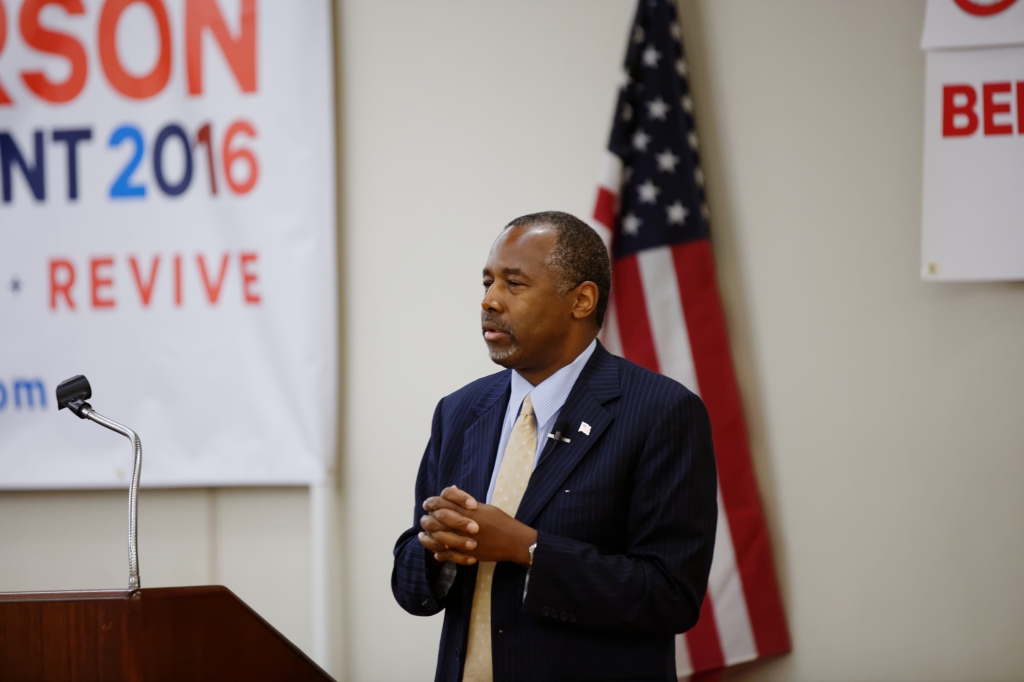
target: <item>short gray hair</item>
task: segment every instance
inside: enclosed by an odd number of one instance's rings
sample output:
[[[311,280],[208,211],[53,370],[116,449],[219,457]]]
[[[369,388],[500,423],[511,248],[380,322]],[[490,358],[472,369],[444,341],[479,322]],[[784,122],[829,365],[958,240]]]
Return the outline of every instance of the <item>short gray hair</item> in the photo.
[[[584,282],[591,281],[597,286],[599,294],[594,318],[599,329],[603,326],[611,288],[611,268],[607,248],[597,232],[586,223],[573,215],[559,211],[545,211],[522,216],[509,222],[505,229],[515,226],[528,227],[539,225],[549,225],[554,228],[556,235],[556,244],[549,257],[548,264],[557,279],[559,293],[564,295]]]

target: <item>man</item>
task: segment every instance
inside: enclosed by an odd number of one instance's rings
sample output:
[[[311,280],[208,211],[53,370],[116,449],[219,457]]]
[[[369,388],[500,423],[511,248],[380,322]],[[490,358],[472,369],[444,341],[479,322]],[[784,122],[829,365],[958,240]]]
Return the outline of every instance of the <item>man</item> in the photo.
[[[448,682],[578,680],[675,680],[674,635],[695,625],[707,585],[717,520],[716,477],[709,418],[700,399],[680,384],[608,353],[596,339],[607,307],[611,278],[607,250],[590,226],[563,212],[532,214],[512,221],[495,241],[483,272],[482,332],[493,361],[509,370],[481,378],[441,400],[435,411],[430,439],[417,478],[415,523],[396,542],[392,589],[399,604],[415,616],[446,610],[435,680]]]

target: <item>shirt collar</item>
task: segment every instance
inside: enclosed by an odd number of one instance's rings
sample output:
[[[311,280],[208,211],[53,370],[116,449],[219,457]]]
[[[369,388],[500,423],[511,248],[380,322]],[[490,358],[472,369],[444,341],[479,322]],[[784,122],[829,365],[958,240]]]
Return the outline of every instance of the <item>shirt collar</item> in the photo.
[[[530,395],[535,415],[535,423],[539,426],[543,426],[560,411],[583,369],[595,350],[597,341],[595,339],[570,363],[559,370],[536,386],[532,385],[516,371],[512,371],[511,388],[511,397],[521,403],[526,395]]]

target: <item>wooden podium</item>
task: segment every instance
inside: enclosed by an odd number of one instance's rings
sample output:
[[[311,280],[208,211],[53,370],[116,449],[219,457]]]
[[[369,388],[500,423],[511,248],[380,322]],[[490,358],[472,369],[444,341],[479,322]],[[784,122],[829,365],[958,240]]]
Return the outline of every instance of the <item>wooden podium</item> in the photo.
[[[312,681],[333,680],[330,676],[224,586],[206,586],[110,591],[0,593],[0,680],[7,682],[112,682],[259,681],[263,680]]]

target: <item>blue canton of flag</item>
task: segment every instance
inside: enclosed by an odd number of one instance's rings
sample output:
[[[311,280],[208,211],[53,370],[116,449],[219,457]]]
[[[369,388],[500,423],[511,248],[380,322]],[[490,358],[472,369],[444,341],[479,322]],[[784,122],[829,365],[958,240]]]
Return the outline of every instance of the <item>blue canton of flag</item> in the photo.
[[[668,0],[648,0],[639,3],[625,62],[624,82],[619,93],[615,118],[608,149],[623,160],[623,170],[618,213],[612,245],[615,259],[647,249],[709,237],[708,217],[688,73],[681,40],[681,32],[674,3]]]

